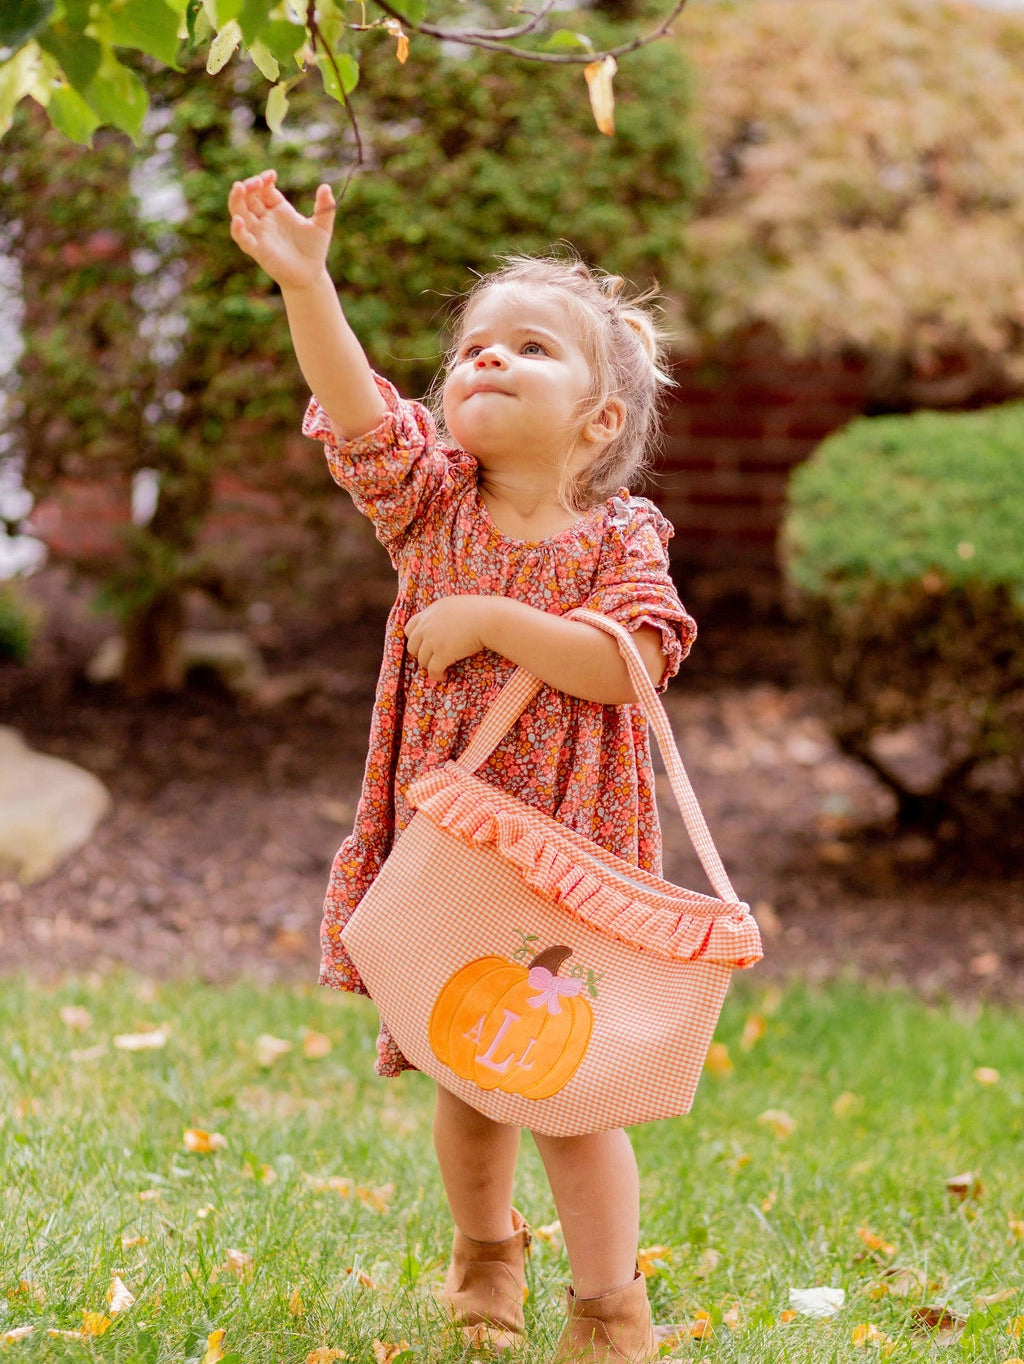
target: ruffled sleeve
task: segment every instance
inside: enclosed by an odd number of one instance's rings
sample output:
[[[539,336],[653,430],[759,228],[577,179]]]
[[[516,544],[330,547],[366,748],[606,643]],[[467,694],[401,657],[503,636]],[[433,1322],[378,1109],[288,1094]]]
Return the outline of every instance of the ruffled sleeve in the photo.
[[[661,632],[665,668],[658,690],[664,690],[686,656],[696,636],[698,626],[682,605],[669,570],[667,545],[674,532],[670,523],[648,499],[632,497],[624,490],[606,504],[610,533],[606,539],[609,549],[603,560],[593,592],[583,605],[613,618],[632,632],[647,624]]]
[[[402,398],[392,384],[376,375],[376,383],[388,409],[376,428],[352,440],[339,440],[325,411],[314,396],[310,400],[302,424],[302,434],[322,441],[330,473],[336,482],[348,491],[358,509],[372,521],[377,535],[395,562],[399,544],[426,504],[448,488],[452,471],[451,454],[439,444],[434,418],[422,404]]]

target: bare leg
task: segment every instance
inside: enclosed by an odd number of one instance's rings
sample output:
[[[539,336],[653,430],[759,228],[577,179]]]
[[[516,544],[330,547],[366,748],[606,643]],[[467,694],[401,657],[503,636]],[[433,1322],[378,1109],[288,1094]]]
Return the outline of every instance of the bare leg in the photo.
[[[533,1135],[545,1167],[558,1212],[571,1269],[574,1293],[579,1298],[595,1298],[632,1282],[635,1273],[639,1231],[639,1184],[636,1160],[627,1133],[621,1129],[572,1138],[559,1138]]]
[[[438,1085],[434,1121],[434,1143],[440,1170],[454,1222],[463,1235],[482,1242],[500,1242],[513,1234],[514,1229],[511,1215],[515,1169],[520,1137],[520,1129],[492,1121]]]

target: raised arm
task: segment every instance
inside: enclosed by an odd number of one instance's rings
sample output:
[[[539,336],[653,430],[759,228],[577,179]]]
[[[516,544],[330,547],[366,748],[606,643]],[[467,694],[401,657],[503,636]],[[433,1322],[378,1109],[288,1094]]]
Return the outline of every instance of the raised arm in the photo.
[[[326,266],[336,207],[330,187],[321,183],[316,193],[313,215],[307,218],[298,213],[276,186],[276,171],[269,170],[233,185],[228,198],[232,239],[269,274],[281,288],[296,356],[306,381],[326,412],[339,439],[347,440],[363,435],[378,425],[386,410],[362,346],[348,324]]]

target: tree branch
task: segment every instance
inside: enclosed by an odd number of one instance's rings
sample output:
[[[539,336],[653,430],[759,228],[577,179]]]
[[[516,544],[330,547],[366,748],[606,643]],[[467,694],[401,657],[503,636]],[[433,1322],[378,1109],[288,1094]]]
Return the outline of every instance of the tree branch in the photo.
[[[414,23],[388,0],[373,0],[377,7],[408,30],[443,41],[452,42],[518,57],[524,60],[554,64],[587,64],[609,57],[617,58],[626,55],[666,36],[670,31],[671,25],[685,7],[687,0],[676,0],[670,12],[655,28],[617,47],[595,53],[555,53],[523,49],[504,40],[509,36],[519,36],[506,30],[480,31],[465,29],[448,29],[424,22]],[[545,7],[522,28],[525,33],[533,32],[553,6],[554,0],[546,0]]]

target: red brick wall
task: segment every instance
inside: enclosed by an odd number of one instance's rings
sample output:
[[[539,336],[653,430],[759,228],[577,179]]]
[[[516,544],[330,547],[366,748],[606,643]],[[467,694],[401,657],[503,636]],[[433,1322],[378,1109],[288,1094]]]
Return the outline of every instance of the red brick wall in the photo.
[[[666,410],[664,453],[650,491],[677,529],[670,547],[674,561],[698,569],[775,570],[775,543],[783,508],[787,478],[792,467],[807,456],[824,437],[864,410],[868,384],[863,364],[786,359],[778,354],[754,352],[726,359],[680,360],[673,371],[678,382]]]

